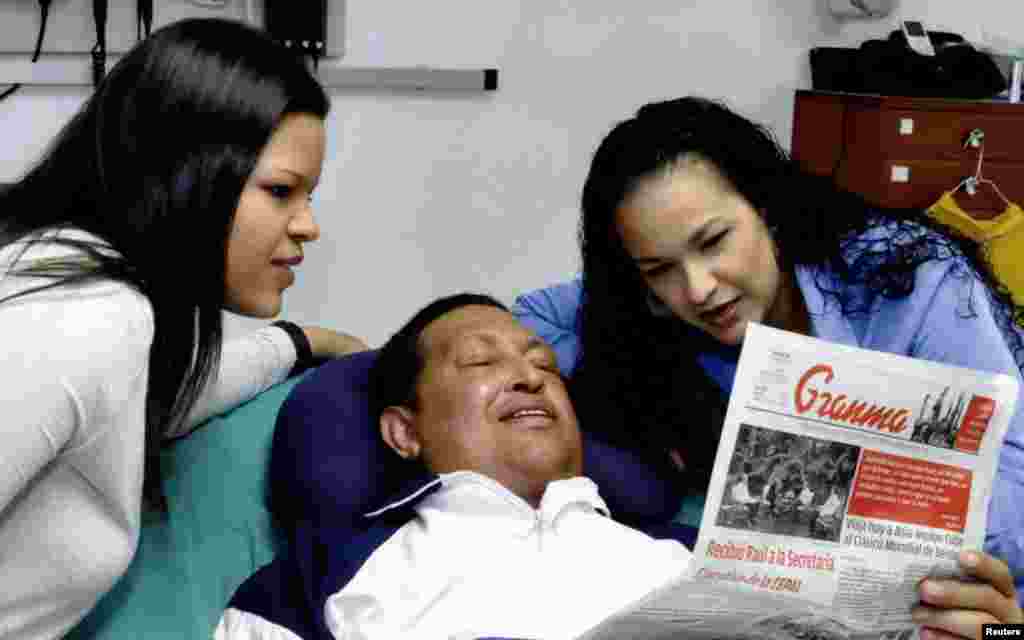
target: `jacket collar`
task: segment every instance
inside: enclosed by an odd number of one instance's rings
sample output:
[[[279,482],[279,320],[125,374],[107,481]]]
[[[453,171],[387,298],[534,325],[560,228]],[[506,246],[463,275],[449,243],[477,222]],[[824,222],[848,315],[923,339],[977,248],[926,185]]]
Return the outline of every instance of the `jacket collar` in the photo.
[[[437,474],[424,469],[413,474],[385,499],[381,501],[369,511],[363,514],[364,518],[372,520],[404,510],[412,510],[428,495],[440,489],[442,485],[441,477]]]
[[[389,515],[405,512],[414,511],[427,497],[435,494],[446,488],[455,487],[469,483],[489,486],[495,494],[505,493],[514,502],[521,502],[524,509],[532,509],[527,503],[513,494],[491,478],[469,471],[461,471],[440,475],[424,470],[417,473],[375,508],[363,514],[364,518],[371,521]],[[583,476],[549,484],[541,504],[541,511],[553,509],[557,503],[573,501],[587,503],[606,516],[610,515],[607,505],[600,496],[596,484]],[[567,492],[573,494],[572,499]]]

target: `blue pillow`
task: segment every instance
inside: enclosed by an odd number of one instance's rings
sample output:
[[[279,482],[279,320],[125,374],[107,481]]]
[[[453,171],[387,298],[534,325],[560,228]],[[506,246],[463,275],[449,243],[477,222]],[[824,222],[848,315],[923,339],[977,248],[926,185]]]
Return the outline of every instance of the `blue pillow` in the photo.
[[[381,438],[377,422],[370,415],[368,391],[369,373],[378,352],[368,351],[328,363],[315,370],[294,388],[281,407],[275,432],[270,461],[271,511],[283,522],[347,522],[373,509],[410,481],[415,470],[388,447]],[[667,469],[655,469],[636,454],[610,445],[583,431],[584,473],[594,481],[616,520],[636,526],[669,522],[679,509],[682,493]]]

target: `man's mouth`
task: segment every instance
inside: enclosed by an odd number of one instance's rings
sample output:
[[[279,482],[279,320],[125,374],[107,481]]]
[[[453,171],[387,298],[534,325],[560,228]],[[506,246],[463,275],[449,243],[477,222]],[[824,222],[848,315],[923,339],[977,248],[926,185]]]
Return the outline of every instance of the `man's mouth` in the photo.
[[[545,428],[551,425],[555,419],[555,415],[549,409],[542,407],[523,407],[507,413],[500,418],[502,422],[507,422],[523,428]]]
[[[548,411],[541,409],[523,409],[515,412],[505,419],[516,419],[524,417],[532,416],[553,417]]]

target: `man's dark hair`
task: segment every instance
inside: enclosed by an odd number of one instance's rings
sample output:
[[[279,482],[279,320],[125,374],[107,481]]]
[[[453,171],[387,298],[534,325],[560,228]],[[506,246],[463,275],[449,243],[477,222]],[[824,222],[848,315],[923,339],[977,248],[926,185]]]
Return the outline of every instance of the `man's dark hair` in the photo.
[[[478,305],[495,307],[508,312],[507,306],[491,296],[471,293],[460,293],[438,299],[424,307],[393,335],[381,349],[370,372],[370,406],[373,418],[378,419],[386,407],[399,406],[416,407],[416,384],[424,363],[424,355],[420,349],[420,337],[425,328],[435,320],[451,311],[467,306]]]

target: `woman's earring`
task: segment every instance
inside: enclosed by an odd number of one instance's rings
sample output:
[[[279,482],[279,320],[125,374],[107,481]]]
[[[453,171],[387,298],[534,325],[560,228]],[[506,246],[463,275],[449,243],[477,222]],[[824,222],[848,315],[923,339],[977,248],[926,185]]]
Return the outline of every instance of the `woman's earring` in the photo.
[[[652,315],[659,318],[665,318],[673,316],[673,311],[656,296],[652,292],[648,291],[646,298],[647,305]]]

